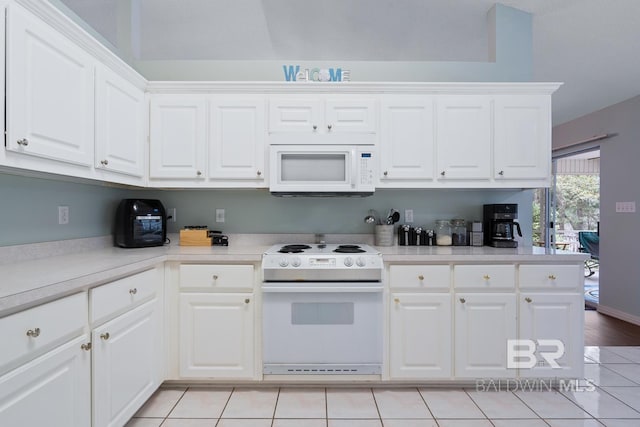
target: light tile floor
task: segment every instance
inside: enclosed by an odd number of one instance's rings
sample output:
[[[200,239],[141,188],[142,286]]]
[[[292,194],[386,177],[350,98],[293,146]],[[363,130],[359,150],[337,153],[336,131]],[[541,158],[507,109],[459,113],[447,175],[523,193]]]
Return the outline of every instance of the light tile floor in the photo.
[[[640,426],[640,347],[585,347],[585,380],[574,390],[548,389],[549,382],[541,383],[496,382],[491,386],[464,388],[407,387],[309,388],[287,387],[163,387],[156,392],[128,423],[127,427],[473,427],[491,426],[500,427],[636,427]]]

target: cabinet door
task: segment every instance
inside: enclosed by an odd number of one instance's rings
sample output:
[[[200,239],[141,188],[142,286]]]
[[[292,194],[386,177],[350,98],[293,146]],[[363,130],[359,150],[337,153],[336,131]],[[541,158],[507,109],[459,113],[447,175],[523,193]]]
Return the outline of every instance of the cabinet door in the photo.
[[[254,313],[253,294],[193,294],[183,293],[180,297],[180,376],[184,378],[252,378],[254,374]]]
[[[265,151],[265,113],[264,98],[244,98],[234,97],[232,98],[214,98],[211,103],[209,124],[210,128],[209,167],[209,178],[214,179],[246,179],[264,181]]]
[[[322,104],[320,98],[272,98],[269,102],[269,133],[285,132],[317,133],[324,132],[322,108]]]
[[[122,426],[138,410],[160,385],[162,364],[162,344],[158,304],[156,298],[143,305],[118,317],[92,331],[93,355],[93,427]]]
[[[91,412],[90,389],[91,385],[90,364],[91,353],[80,348],[88,343],[88,336],[81,336],[0,377],[0,426],[48,426],[83,427],[91,425]]]
[[[455,297],[455,378],[512,377],[516,376],[516,369],[507,369],[507,340],[516,338],[516,303],[514,294],[491,294],[457,293]]]
[[[491,100],[489,96],[462,95],[458,96],[442,96],[437,99],[437,175],[439,180],[460,179],[490,179],[491,147]]]
[[[380,137],[382,180],[433,180],[434,170],[435,142],[434,127],[434,106],[433,98],[428,96],[389,96],[382,99],[381,139]]]
[[[401,378],[408,379],[443,378],[451,378],[452,337],[451,298],[449,294],[439,294],[393,293],[390,310],[390,334],[389,341],[390,349],[389,362],[391,379]]]
[[[558,348],[554,345],[546,346],[536,345],[536,355],[537,363],[532,369],[519,369],[519,375],[525,377],[554,377],[581,378],[583,374],[583,319],[584,301],[581,294],[543,294],[527,293],[520,295],[519,305],[520,313],[519,338],[533,340],[559,340],[564,346],[564,354],[556,360],[560,368],[554,368],[541,356],[540,352],[555,352]]]
[[[551,118],[550,97],[541,95],[531,96],[500,95],[495,97],[494,177],[501,180],[516,179],[550,179],[551,151]]]
[[[145,114],[145,107],[144,92],[105,67],[99,67],[96,74],[96,146],[95,167],[141,178],[144,174]]]
[[[90,167],[93,162],[94,128],[94,62],[87,53],[42,21],[15,4],[11,4],[8,10],[7,33],[7,83],[7,150]]]
[[[206,100],[203,96],[161,95],[155,95],[151,97],[150,114],[150,178],[167,178],[204,179],[206,132]]]
[[[376,133],[376,100],[373,98],[358,98],[344,97],[337,98],[333,97],[327,99],[325,105],[325,119],[323,131],[330,133],[351,133],[355,132],[362,133]]]

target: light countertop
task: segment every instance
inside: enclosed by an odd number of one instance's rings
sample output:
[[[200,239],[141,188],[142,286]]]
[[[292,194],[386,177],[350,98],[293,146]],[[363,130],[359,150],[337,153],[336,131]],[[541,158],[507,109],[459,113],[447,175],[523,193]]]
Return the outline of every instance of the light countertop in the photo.
[[[176,244],[160,247],[132,249],[109,247],[0,265],[0,316],[80,291],[150,268],[165,261],[186,262],[200,262],[259,263],[264,252],[271,244],[242,242],[233,246],[193,247],[180,246]],[[589,255],[534,247],[526,247],[514,249],[501,249],[486,247],[438,247],[393,246],[379,248],[385,262],[556,262],[583,262]]]

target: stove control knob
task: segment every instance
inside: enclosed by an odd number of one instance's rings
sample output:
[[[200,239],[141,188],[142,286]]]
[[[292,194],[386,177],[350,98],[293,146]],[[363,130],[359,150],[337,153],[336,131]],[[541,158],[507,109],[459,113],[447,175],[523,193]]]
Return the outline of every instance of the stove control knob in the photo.
[[[289,263],[287,259],[286,258],[282,258],[279,262],[279,266],[282,267],[287,267]]]
[[[366,262],[364,258],[362,257],[358,257],[356,260],[356,265],[359,267],[364,267],[366,264]]]
[[[352,258],[350,257],[348,257],[344,259],[344,264],[346,267],[350,267],[353,266],[354,262]]]
[[[297,257],[296,257],[292,259],[291,264],[294,267],[299,267],[301,264],[301,259]]]

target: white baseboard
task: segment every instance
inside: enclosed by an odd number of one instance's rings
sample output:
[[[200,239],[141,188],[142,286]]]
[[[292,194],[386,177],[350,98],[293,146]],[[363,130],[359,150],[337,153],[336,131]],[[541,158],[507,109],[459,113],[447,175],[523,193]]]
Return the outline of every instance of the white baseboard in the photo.
[[[599,304],[597,310],[599,312],[603,314],[608,315],[633,324],[640,326],[640,316],[635,316],[617,309],[605,306]]]

